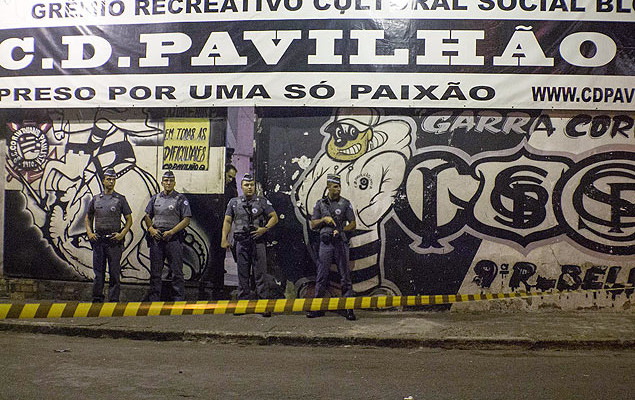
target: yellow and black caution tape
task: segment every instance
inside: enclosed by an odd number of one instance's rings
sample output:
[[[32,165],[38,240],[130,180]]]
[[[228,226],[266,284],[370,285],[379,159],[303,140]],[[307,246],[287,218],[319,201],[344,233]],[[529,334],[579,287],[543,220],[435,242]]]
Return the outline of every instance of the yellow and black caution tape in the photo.
[[[97,317],[175,315],[231,314],[276,313],[288,313],[308,311],[333,311],[349,309],[381,309],[394,307],[439,305],[469,302],[537,297],[575,293],[633,290],[632,288],[614,288],[608,289],[560,292],[556,291],[535,293],[524,292],[445,295],[393,296],[333,298],[240,300],[236,301],[154,302],[93,303],[87,302],[50,302],[28,303],[10,303],[0,304],[0,319],[66,318]]]

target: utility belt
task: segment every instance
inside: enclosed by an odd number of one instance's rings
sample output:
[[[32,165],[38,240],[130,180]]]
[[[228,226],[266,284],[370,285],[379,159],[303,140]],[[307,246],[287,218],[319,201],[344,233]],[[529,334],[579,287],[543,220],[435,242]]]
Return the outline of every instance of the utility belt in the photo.
[[[100,242],[110,244],[121,244],[121,241],[118,241],[114,239],[115,235],[119,232],[100,231],[95,232],[95,233],[97,237],[97,241]]]
[[[265,242],[264,237],[264,235],[258,238],[254,239],[251,234],[251,232],[243,231],[239,232],[234,232],[233,237],[235,242],[239,242],[243,243],[248,242],[259,243],[263,243]]]
[[[333,236],[333,232],[328,232],[330,233],[324,233],[320,234],[320,241],[324,244],[326,245],[333,244],[341,242],[346,242],[345,238],[341,232],[336,236]]]

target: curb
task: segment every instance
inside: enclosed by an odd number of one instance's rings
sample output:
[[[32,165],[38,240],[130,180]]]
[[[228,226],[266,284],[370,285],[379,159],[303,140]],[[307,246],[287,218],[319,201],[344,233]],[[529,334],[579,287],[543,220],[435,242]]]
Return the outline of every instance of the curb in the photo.
[[[82,326],[65,326],[53,324],[30,324],[1,322],[0,331],[25,333],[48,334],[83,337],[159,341],[163,342],[174,341],[193,341],[220,344],[287,345],[285,346],[328,346],[332,347],[349,346],[401,348],[433,348],[467,350],[631,350],[635,350],[635,340],[607,339],[572,339],[538,340],[527,338],[448,337],[442,338],[413,338],[357,336],[312,336],[290,333],[233,333],[195,330],[175,331],[161,331],[129,328],[123,329]]]

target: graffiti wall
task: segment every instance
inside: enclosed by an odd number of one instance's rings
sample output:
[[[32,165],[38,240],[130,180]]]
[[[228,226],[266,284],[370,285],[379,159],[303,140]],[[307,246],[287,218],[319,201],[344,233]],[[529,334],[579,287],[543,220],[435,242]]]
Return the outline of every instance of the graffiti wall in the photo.
[[[325,194],[326,174],[337,173],[342,177],[342,195],[352,200],[358,228],[351,240],[352,276],[356,292],[370,294],[464,294],[486,292],[535,291],[617,288],[635,284],[635,134],[633,113],[563,112],[532,110],[391,110],[338,108],[326,110],[261,110],[259,164],[271,199],[282,218],[273,249],[279,264],[301,292],[311,290],[318,237],[307,225],[314,203]],[[570,300],[567,296],[537,298],[530,306],[539,307],[554,302],[563,307],[591,306],[628,307],[633,289],[600,294],[592,293]],[[337,281],[336,267],[332,267],[332,281]]]
[[[188,280],[197,280],[210,257],[210,242],[219,228],[217,222],[223,187],[224,160],[225,116],[212,109],[167,110],[115,109],[69,109],[65,110],[39,110],[26,113],[12,112],[8,120],[6,188],[5,261],[4,273],[9,276],[51,279],[92,279],[92,250],[84,229],[84,216],[91,197],[102,192],[101,176],[105,168],[113,167],[117,174],[116,191],[125,195],[131,207],[134,223],[125,240],[122,265],[123,280],[133,283],[149,279],[149,253],[141,223],[148,199],[160,190],[158,177],[163,173],[164,149],[164,120],[178,121],[186,117],[209,119],[209,126],[207,170],[194,171],[176,170],[177,190],[187,195],[194,213],[192,222],[186,231],[185,274]],[[182,162],[186,155],[180,155]]]

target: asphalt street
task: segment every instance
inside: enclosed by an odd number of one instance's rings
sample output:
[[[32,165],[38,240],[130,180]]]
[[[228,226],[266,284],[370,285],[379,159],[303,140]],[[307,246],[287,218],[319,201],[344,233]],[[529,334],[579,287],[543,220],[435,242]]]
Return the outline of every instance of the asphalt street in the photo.
[[[0,346],[3,350],[1,365],[0,399],[190,399],[508,399],[631,399],[634,389],[635,351],[593,350],[468,350],[429,348],[391,348],[352,346],[305,347],[299,346],[222,344],[198,341],[158,341],[103,338],[93,338],[14,332],[0,332]]]

